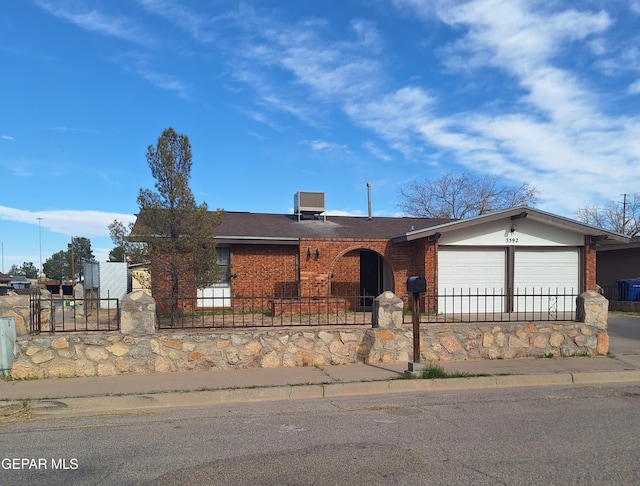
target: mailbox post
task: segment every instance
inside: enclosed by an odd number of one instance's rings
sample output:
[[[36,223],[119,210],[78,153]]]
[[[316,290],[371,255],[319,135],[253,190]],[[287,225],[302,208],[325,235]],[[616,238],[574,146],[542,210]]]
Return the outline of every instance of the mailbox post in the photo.
[[[413,362],[409,363],[409,367],[408,372],[411,373],[422,370],[424,366],[420,365],[420,294],[425,293],[426,291],[426,278],[419,276],[412,276],[407,279],[407,292],[412,295],[412,312],[413,334]]]

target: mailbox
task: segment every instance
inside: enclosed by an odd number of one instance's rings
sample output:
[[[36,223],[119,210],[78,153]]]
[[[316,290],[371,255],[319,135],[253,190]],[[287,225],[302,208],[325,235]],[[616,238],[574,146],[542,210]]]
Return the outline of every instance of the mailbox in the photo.
[[[407,293],[425,293],[427,289],[426,288],[426,279],[421,276],[412,276],[407,279]]]

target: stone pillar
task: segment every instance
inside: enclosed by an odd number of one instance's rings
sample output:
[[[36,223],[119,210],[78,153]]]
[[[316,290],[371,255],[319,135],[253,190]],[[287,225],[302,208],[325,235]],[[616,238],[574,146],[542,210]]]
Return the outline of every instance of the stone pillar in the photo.
[[[143,335],[154,334],[156,330],[156,302],[148,293],[142,290],[138,290],[126,295],[122,301],[121,310],[121,314],[120,333],[127,335]]]
[[[374,307],[372,315],[372,327],[386,329],[402,329],[403,320],[404,302],[391,291],[386,291],[374,299]]]
[[[0,316],[5,317],[13,317],[15,320],[15,328],[18,336],[29,335],[30,317],[30,305],[29,296],[17,295],[8,295],[0,297]]]
[[[607,355],[609,346],[609,339],[607,331],[608,317],[608,309],[609,301],[602,295],[594,290],[587,290],[578,297],[577,302],[577,307],[576,320],[584,323],[595,328],[597,337],[596,354],[601,355]]]

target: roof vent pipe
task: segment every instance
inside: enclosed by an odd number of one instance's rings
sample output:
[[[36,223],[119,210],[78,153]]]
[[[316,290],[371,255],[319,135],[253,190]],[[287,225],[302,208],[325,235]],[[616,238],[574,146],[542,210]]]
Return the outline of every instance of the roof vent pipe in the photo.
[[[368,217],[369,221],[372,217],[371,204],[371,185],[368,181],[367,184],[367,188],[368,208]]]

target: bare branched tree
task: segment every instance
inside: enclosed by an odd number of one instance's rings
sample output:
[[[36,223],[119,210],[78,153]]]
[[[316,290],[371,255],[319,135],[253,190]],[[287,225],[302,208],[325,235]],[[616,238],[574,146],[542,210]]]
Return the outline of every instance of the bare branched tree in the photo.
[[[402,211],[411,216],[441,218],[462,219],[483,214],[488,212],[520,206],[534,206],[538,199],[538,192],[536,188],[525,182],[518,186],[512,186],[506,185],[501,177],[489,175],[480,175],[469,172],[457,173],[449,172],[436,180],[412,181],[407,188],[400,191],[401,203],[397,205]]]
[[[623,195],[623,201],[610,201],[603,204],[586,206],[581,208],[576,211],[576,219],[590,225],[624,234],[628,236],[636,236],[640,234],[640,193],[633,193],[635,194]]]

